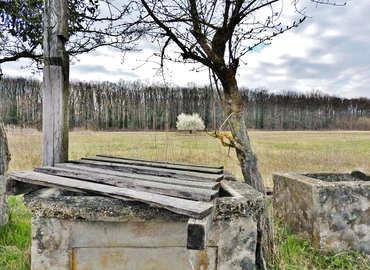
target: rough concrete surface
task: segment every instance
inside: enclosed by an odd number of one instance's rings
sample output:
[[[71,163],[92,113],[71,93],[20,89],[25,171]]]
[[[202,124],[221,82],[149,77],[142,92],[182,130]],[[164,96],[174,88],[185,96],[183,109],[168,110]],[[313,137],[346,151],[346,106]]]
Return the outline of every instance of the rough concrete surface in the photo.
[[[10,155],[8,147],[8,143],[6,134],[3,123],[0,120],[0,226],[1,226],[5,225],[8,221],[8,210],[7,197],[5,194],[5,178],[2,176],[6,173],[10,159]]]
[[[9,218],[8,215],[8,208],[7,197],[5,194],[5,184],[4,177],[0,175],[0,226],[7,224]]]
[[[32,269],[59,269],[135,269],[139,270],[152,269],[209,269],[230,270],[255,269],[257,230],[256,216],[263,210],[263,196],[245,184],[224,181],[233,192],[233,196],[226,192],[217,200],[214,220],[208,237],[207,248],[202,251],[186,250],[187,238],[187,223],[189,218],[166,210],[153,207],[140,203],[119,200],[96,196],[67,196],[59,191],[49,192],[41,191],[25,195],[24,199],[33,214],[32,223],[32,249],[31,253]]]
[[[349,249],[356,250],[370,254],[370,182],[354,179],[349,173],[342,173],[334,174],[330,173],[308,174],[286,173],[280,173],[273,176],[274,182],[274,198],[273,202],[274,216],[290,227],[295,232],[306,233],[315,245],[324,252],[333,251],[341,252]]]

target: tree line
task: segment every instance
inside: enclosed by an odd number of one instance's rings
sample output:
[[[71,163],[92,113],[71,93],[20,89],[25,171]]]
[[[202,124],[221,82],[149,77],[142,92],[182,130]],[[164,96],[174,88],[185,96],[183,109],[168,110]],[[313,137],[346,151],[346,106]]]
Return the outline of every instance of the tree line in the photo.
[[[69,121],[71,130],[77,128],[96,130],[172,130],[176,129],[177,116],[182,113],[190,114],[198,113],[204,121],[207,130],[228,129],[224,123],[228,116],[224,114],[217,93],[209,86],[197,86],[191,83],[184,87],[173,85],[152,84],[145,81],[136,81],[102,82],[92,81],[88,82],[74,81],[70,82],[69,109]],[[370,130],[370,98],[355,98],[349,99],[323,93],[319,91],[302,92],[286,90],[276,93],[270,92],[264,88],[250,89],[241,87],[244,114],[247,127],[251,129],[274,130],[314,130],[337,129],[349,130],[358,129]],[[8,77],[0,82],[0,113],[5,124],[42,129],[42,84],[39,80],[19,77]]]

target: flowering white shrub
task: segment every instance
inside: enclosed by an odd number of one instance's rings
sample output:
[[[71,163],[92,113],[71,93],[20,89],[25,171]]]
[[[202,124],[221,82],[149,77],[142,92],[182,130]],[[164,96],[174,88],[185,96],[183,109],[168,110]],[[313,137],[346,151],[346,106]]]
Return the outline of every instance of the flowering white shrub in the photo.
[[[191,115],[187,114],[181,113],[177,118],[176,126],[178,130],[188,130],[191,132],[190,133],[195,130],[203,130],[206,128],[205,127],[203,120],[200,118],[199,114],[195,113]]]

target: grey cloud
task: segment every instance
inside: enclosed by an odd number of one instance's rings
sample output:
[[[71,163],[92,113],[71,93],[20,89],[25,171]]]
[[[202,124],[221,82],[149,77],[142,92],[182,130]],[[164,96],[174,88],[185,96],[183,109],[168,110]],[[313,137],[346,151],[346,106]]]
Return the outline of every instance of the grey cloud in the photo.
[[[313,18],[308,20],[294,31],[304,37],[310,38],[314,43],[314,47],[305,51],[305,57],[294,57],[289,54],[281,55],[280,59],[283,63],[277,64],[273,62],[260,62],[260,65],[252,73],[249,80],[258,79],[262,77],[254,74],[263,74],[264,81],[261,83],[273,91],[278,91],[278,88],[295,89],[298,81],[302,82],[306,82],[308,87],[310,82],[317,80],[321,85],[325,85],[326,89],[319,89],[327,93],[345,96],[365,96],[370,97],[370,37],[368,34],[370,31],[370,25],[368,22],[368,12],[370,9],[370,1],[362,1],[360,2],[350,2],[344,7],[328,7],[320,6],[314,9],[311,6],[307,13],[312,14]],[[333,63],[327,62],[323,63],[319,60],[327,54],[331,54],[333,59]],[[309,27],[318,30],[311,32],[307,31]],[[287,73],[282,76],[281,69],[285,69]],[[285,80],[276,80],[284,76]],[[296,89],[304,91],[306,89]]]
[[[284,64],[288,69],[288,76],[290,77],[302,79],[323,78],[328,78],[326,79],[334,78],[338,72],[335,65],[331,64],[315,62],[311,62],[301,58],[286,56],[284,59]]]
[[[113,76],[119,76],[133,78],[138,78],[137,74],[133,72],[126,71],[122,68],[123,69],[116,69],[110,70],[105,67],[107,66],[99,65],[88,65],[82,64],[80,65],[72,66],[71,69],[71,74],[73,77],[73,72],[88,74],[91,73],[96,73],[107,74]]]
[[[149,40],[145,39],[141,44],[140,42],[140,48],[145,49],[147,49],[153,51],[158,51],[159,49],[158,44],[154,43]]]
[[[119,54],[119,51],[115,50],[117,49],[106,47],[109,49],[107,50],[111,52],[111,53],[107,53],[103,52],[100,50],[95,50],[91,52],[89,52],[89,56],[94,57],[106,57],[108,58],[112,56],[112,53],[115,53]]]

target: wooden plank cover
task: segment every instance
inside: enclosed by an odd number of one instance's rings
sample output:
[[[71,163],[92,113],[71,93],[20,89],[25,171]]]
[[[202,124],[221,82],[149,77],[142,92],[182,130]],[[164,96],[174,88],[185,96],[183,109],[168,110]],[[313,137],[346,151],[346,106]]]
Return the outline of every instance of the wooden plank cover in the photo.
[[[73,191],[87,191],[111,197],[125,200],[127,198],[137,201],[146,203],[153,206],[159,207],[184,215],[197,219],[201,219],[210,214],[213,208],[213,203],[207,202],[201,202],[166,196],[137,190],[94,183],[62,177],[44,174],[43,173],[28,171],[12,173],[7,174],[9,179],[33,184],[60,188]]]
[[[172,184],[159,183],[143,180],[126,178],[115,176],[111,176],[100,173],[84,171],[84,172],[64,168],[46,167],[42,167],[40,168],[36,168],[34,171],[52,175],[71,178],[84,181],[100,183],[113,186],[128,188],[140,191],[144,191],[153,193],[194,200],[203,201],[210,201],[216,197],[219,192],[216,190],[188,187],[176,185],[174,180]]]
[[[171,169],[157,168],[140,166],[120,164],[116,163],[108,162],[97,161],[87,160],[71,160],[70,163],[80,164],[91,167],[96,168],[100,168],[114,170],[122,172],[127,172],[139,174],[144,174],[165,177],[169,177],[179,179],[187,180],[208,181],[221,181],[223,178],[223,174],[215,174],[203,173],[187,171],[180,171]]]
[[[188,171],[204,173],[213,174],[223,174],[223,168],[217,168],[202,166],[195,166],[188,164],[171,163],[159,162],[147,160],[140,160],[128,159],[124,157],[110,156],[105,156],[99,155],[95,157],[81,158],[84,160],[88,160],[108,162],[123,164],[142,166],[159,168],[172,169],[183,171]]]
[[[168,177],[161,177],[152,175],[140,174],[121,172],[113,170],[104,169],[89,167],[82,164],[64,163],[56,164],[55,167],[69,169],[73,170],[77,172],[90,172],[99,174],[123,177],[127,178],[132,179],[144,180],[153,182],[173,184],[179,185],[187,187],[192,187],[208,189],[212,189],[214,190],[219,188],[220,184],[219,182],[205,181],[188,180],[176,179]]]
[[[205,168],[222,169],[223,171],[224,167],[222,166],[203,165],[196,164],[184,163],[175,162],[161,161],[144,159],[138,158],[126,157],[122,156],[98,154],[97,157],[107,157],[120,159],[136,161],[148,162],[153,163],[164,164],[168,164],[185,166],[190,167]]]

